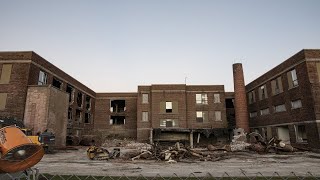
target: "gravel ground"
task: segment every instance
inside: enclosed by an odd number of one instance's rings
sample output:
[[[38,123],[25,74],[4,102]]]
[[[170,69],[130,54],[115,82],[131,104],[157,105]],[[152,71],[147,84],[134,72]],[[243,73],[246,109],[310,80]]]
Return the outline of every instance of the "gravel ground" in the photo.
[[[124,176],[136,176],[140,175],[147,176],[156,176],[157,174],[169,177],[175,174],[179,176],[187,177],[192,173],[196,176],[208,176],[209,174],[216,177],[226,176],[225,172],[231,176],[244,176],[243,173],[249,176],[261,176],[259,173],[265,176],[276,176],[275,172],[282,176],[288,176],[292,172],[300,176],[306,176],[309,171],[315,176],[320,176],[320,154],[308,152],[298,152],[291,154],[282,155],[272,154],[266,154],[262,155],[249,152],[240,152],[232,154],[228,159],[212,162],[204,162],[196,161],[180,162],[171,164],[164,162],[157,162],[153,160],[148,160],[124,161],[119,159],[115,159],[107,161],[93,161],[88,159],[86,155],[86,147],[81,147],[77,150],[73,150],[59,151],[54,154],[46,154],[42,160],[36,166],[40,171],[40,173],[46,173],[64,175],[72,175],[70,174],[83,175]],[[126,151],[122,149],[121,152]]]

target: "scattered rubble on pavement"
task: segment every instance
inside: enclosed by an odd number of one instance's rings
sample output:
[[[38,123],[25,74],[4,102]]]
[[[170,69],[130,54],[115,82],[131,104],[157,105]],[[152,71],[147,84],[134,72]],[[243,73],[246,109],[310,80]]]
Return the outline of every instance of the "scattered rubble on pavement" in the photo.
[[[94,146],[90,146],[87,151],[88,158],[92,160],[105,160],[119,158],[126,161],[147,160],[151,160],[164,161],[170,163],[174,163],[188,161],[217,161],[231,157],[236,152],[246,152],[253,151],[261,154],[265,153],[294,152],[298,150],[291,145],[283,142],[275,137],[271,138],[269,141],[265,141],[263,137],[259,134],[254,132],[247,135],[244,131],[240,129],[241,130],[236,132],[230,144],[218,145],[208,144],[206,148],[191,148],[177,141],[174,145],[166,146],[158,142],[152,145],[147,143],[138,143],[134,141],[125,139],[121,140],[114,139],[112,140],[108,140],[100,147]],[[120,147],[126,151],[124,152],[120,152]],[[114,148],[109,152],[107,148]]]

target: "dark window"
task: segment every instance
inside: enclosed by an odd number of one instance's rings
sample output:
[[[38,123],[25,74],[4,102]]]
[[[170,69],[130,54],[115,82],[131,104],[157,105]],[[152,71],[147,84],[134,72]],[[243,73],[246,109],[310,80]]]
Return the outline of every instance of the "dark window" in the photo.
[[[112,100],[111,102],[111,106],[110,111],[113,112],[120,113],[125,111],[126,109],[125,104],[125,100]]]
[[[124,125],[125,123],[125,116],[111,116],[110,121],[110,125]]]
[[[82,95],[83,96],[81,92],[78,92],[77,97],[77,103],[78,107],[82,107],[82,97],[83,99]]]
[[[59,89],[63,88],[62,87],[62,82],[54,77],[52,83],[53,86]]]

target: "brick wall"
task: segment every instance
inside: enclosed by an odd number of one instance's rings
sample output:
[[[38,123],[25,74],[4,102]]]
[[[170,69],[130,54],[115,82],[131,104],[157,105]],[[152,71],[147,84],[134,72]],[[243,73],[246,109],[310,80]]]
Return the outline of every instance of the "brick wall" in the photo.
[[[6,118],[4,117],[12,118],[18,120],[23,120],[24,111],[26,98],[27,91],[28,79],[29,68],[30,64],[26,63],[19,63],[17,64],[9,63],[12,64],[12,68],[10,80],[9,84],[0,84],[0,93],[7,93],[7,98],[6,107],[4,110],[0,110],[0,117]],[[3,64],[0,58],[0,72],[4,63]]]
[[[23,120],[23,117],[26,99],[28,85],[38,85],[39,74],[40,70],[46,72],[48,76],[47,84],[52,84],[53,79],[54,77],[58,79],[62,82],[61,90],[65,92],[66,91],[67,83],[74,87],[75,91],[75,98],[78,91],[84,94],[83,103],[86,95],[91,97],[91,109],[79,108],[75,102],[69,104],[73,111],[73,117],[77,116],[76,115],[76,109],[80,109],[83,119],[81,123],[73,121],[71,126],[70,126],[72,134],[74,134],[76,129],[81,130],[81,134],[88,134],[92,133],[95,108],[95,92],[87,87],[58,68],[35,53],[30,51],[31,52],[0,52],[0,66],[1,68],[3,63],[9,63],[13,64],[10,84],[0,84],[0,92],[10,92],[7,99],[7,108],[3,111],[0,112],[0,117],[12,117],[16,119]],[[84,123],[84,116],[86,112],[92,114],[90,123]]]
[[[222,128],[227,128],[224,86],[217,85],[215,86],[196,86],[176,85],[163,85],[141,86],[138,87],[137,114],[138,121],[137,126],[137,136],[139,141],[148,141],[150,134],[150,130],[154,128],[165,128],[160,126],[161,119],[175,119],[178,123],[177,128],[183,129]],[[161,103],[167,102],[165,101],[176,103],[178,110],[174,110],[170,113],[163,112],[161,109]],[[196,117],[196,111],[204,111],[208,112],[208,122],[197,122]],[[196,104],[196,94],[201,94],[203,93],[207,94],[208,100],[208,104]],[[142,122],[142,112],[145,111],[149,113],[149,122]],[[149,102],[145,104],[142,103],[142,98],[143,94],[149,94]],[[221,111],[221,121],[215,121],[215,111]],[[214,94],[220,94],[220,103],[214,103]]]
[[[137,133],[137,93],[97,93],[96,103],[95,116],[94,129],[97,130],[101,134],[102,132],[103,137],[108,136],[114,136],[127,137],[136,139]],[[125,112],[116,113],[110,111],[110,100],[125,100],[125,104],[126,108]],[[110,116],[118,116],[116,115],[125,116],[125,124],[121,125],[110,125]]]
[[[318,78],[316,63],[320,61],[320,50],[302,50],[296,54],[247,85],[246,88],[247,93],[254,90],[256,99],[256,103],[248,104],[249,112],[258,112],[259,116],[250,119],[250,127],[258,127],[273,126],[276,130],[275,126],[280,125],[288,125],[290,133],[291,142],[295,143],[296,139],[296,133],[293,125],[305,125],[307,132],[307,136],[309,145],[316,147],[319,142],[319,132],[315,121],[318,119],[320,112],[320,101],[318,96],[320,88],[319,83],[319,76]],[[272,94],[271,81],[280,76],[283,88],[283,92],[275,95]],[[289,86],[287,73],[293,69],[297,70],[296,71],[298,82],[298,86],[293,88]],[[258,88],[266,83],[268,98],[263,100],[259,100]],[[281,112],[275,112],[273,107],[284,103],[287,111]],[[291,101],[297,100],[301,100],[302,108],[292,109]],[[262,116],[260,114],[260,109],[269,108],[270,114]]]

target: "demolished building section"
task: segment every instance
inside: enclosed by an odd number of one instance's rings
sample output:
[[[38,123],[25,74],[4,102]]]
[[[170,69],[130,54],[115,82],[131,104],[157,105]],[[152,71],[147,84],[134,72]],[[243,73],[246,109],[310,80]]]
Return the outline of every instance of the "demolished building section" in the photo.
[[[136,139],[137,129],[137,93],[97,93],[96,100],[96,107],[94,129],[96,130],[96,134],[103,138],[108,137],[115,137],[122,138],[126,137],[127,138]]]

